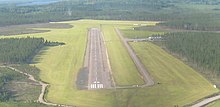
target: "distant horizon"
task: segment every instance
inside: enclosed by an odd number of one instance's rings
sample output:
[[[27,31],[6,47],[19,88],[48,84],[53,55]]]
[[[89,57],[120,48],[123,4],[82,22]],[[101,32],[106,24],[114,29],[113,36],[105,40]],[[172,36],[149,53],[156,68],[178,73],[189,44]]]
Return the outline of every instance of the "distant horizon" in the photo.
[[[21,4],[25,3],[36,2],[46,2],[51,1],[49,2],[61,1],[59,0],[9,0],[11,1],[7,0],[0,0],[0,4],[5,4],[9,3],[18,4],[23,3]]]
[[[16,6],[27,6],[40,5],[45,5],[58,2],[61,0],[48,0],[46,1],[40,0],[38,1],[33,1],[21,3],[17,3]]]

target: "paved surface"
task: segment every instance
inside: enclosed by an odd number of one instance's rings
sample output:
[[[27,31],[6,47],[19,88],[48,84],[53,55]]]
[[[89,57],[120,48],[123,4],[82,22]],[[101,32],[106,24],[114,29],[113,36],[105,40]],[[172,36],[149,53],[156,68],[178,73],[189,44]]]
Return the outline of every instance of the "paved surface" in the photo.
[[[125,40],[128,42],[139,42],[146,41],[150,41],[150,39],[149,38],[145,38],[133,39],[126,38]]]
[[[142,87],[154,85],[154,82],[152,78],[144,66],[136,55],[135,53],[127,42],[124,38],[119,30],[120,29],[115,28],[115,29],[117,33],[124,45],[127,49],[127,52],[128,50],[130,56],[133,60],[140,73],[141,74],[143,79],[144,79],[145,83],[144,85],[138,87]]]
[[[88,66],[89,74],[88,85],[88,89],[91,90],[106,88],[108,89],[112,88],[112,81],[110,73],[110,67],[108,63],[108,59],[106,50],[102,35],[101,30],[97,28],[91,28],[88,33],[88,40],[87,51],[85,56],[85,60],[84,67]]]
[[[205,99],[200,102],[199,102],[195,104],[191,106],[193,107],[201,107],[206,105],[210,103],[219,99],[220,99],[220,95],[218,95],[208,98]]]

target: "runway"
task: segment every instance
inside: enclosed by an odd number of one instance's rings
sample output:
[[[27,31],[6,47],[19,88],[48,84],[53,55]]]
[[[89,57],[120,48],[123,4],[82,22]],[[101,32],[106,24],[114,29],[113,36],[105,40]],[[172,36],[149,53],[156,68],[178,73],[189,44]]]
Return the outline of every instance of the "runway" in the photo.
[[[86,56],[87,58],[85,59],[87,63],[86,65],[88,66],[89,73],[88,86],[88,90],[103,89],[107,89],[112,87],[112,83],[110,67],[108,61],[107,53],[104,42],[103,37],[103,36],[100,29],[96,28],[90,28],[88,34],[88,39]]]

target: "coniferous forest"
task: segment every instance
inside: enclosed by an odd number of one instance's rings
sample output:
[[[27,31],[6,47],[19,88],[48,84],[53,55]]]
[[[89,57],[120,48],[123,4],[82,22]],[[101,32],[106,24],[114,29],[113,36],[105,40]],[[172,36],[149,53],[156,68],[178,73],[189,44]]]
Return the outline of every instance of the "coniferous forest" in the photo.
[[[106,0],[65,0],[58,2],[46,5],[27,5],[21,3],[17,4],[15,1],[19,2],[19,0],[15,0],[12,2],[7,4],[0,4],[0,26],[16,25],[20,24],[39,23],[58,21],[72,20],[85,19],[91,19],[114,20],[143,20],[166,21],[162,25],[167,26],[172,28],[194,30],[220,30],[220,24],[219,17],[220,9],[218,6],[220,3],[218,0]],[[24,0],[21,0],[20,1],[24,2]]]
[[[201,33],[196,32],[192,33],[188,32],[189,33],[184,32],[186,33],[169,33],[165,34],[165,39],[164,44],[167,49],[173,53],[176,53],[182,57],[184,57],[191,62],[198,65],[198,66],[203,67],[210,70],[215,71],[217,71],[220,75],[220,35],[217,33],[211,33],[199,32]]]
[[[36,54],[36,50],[37,50],[41,49],[44,45],[45,42],[43,38],[32,38],[28,37],[26,38],[10,38],[0,39],[0,62],[5,63],[23,63],[25,62],[31,57],[35,54]]]

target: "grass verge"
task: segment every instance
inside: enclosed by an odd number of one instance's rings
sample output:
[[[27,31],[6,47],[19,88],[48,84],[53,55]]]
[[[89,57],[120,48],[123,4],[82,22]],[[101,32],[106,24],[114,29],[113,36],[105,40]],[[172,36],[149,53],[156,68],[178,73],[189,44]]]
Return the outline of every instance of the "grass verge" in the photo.
[[[112,26],[103,26],[102,29],[104,33],[104,36],[107,47],[108,52],[109,56],[110,63],[113,74],[114,80],[115,80],[117,85],[127,85],[140,84],[144,84],[144,82],[141,78],[139,73],[136,67],[136,66],[132,60],[123,44],[120,40],[120,38],[119,38],[114,30],[114,27]]]
[[[150,36],[160,34],[165,34],[162,32],[156,32],[150,31],[136,30],[121,30],[125,38],[133,39],[146,38]]]
[[[191,103],[206,96],[219,91],[213,87],[209,82],[189,67],[177,59],[167,53],[158,47],[150,43],[131,43],[138,56],[147,68],[155,80],[161,83],[152,87],[132,89],[104,90],[89,91],[87,90],[77,90],[75,83],[77,75],[83,64],[86,42],[87,28],[94,27],[98,27],[102,24],[106,42],[109,53],[109,57],[113,58],[111,63],[115,64],[114,71],[119,74],[123,71],[122,75],[129,75],[129,81],[133,80],[136,82],[138,76],[137,71],[125,72],[124,69],[135,69],[129,67],[133,64],[128,54],[119,40],[114,30],[114,24],[122,28],[138,23],[142,23],[144,22],[113,21],[107,21],[79,20],[81,21],[64,22],[74,25],[74,28],[64,29],[43,29],[46,30],[50,30],[50,32],[34,34],[18,35],[15,37],[24,37],[28,36],[43,37],[50,41],[64,42],[66,44],[62,46],[48,47],[35,57],[35,63],[33,64],[41,70],[40,75],[40,79],[50,84],[46,98],[51,102],[63,104],[74,105],[81,107],[147,107],[145,106],[154,107],[170,107],[176,105],[180,106]],[[128,84],[128,80],[124,79],[120,80],[124,76],[118,76],[120,82]],[[121,61],[119,67],[117,67],[118,61]],[[131,76],[136,75],[135,78]],[[121,59],[120,57],[126,57]]]
[[[220,100],[218,100],[214,102],[207,105],[206,107],[220,107]]]
[[[149,93],[157,95],[158,94],[158,96],[150,96],[151,99],[153,99],[159,103],[163,102],[162,105],[167,106],[172,106],[177,105],[182,106],[186,104],[191,103],[197,100],[214,93],[219,91],[220,90],[214,88],[210,82],[209,82],[198,73],[188,66],[176,58],[170,55],[163,50],[159,47],[151,43],[145,42],[141,42],[143,43],[130,43],[139,57],[148,69],[155,80],[159,83],[161,83],[156,86],[151,88],[155,88],[155,90],[148,91]],[[159,92],[155,94],[156,90]],[[156,99],[160,99],[159,101]]]

